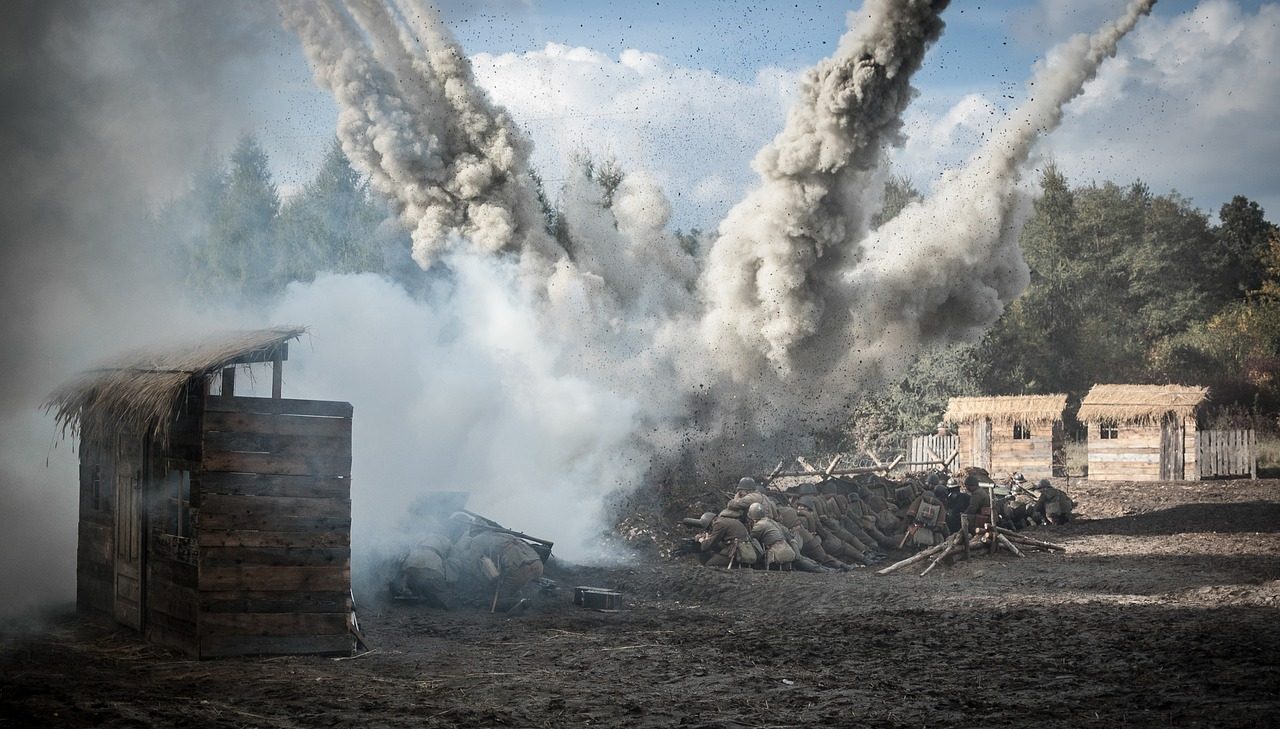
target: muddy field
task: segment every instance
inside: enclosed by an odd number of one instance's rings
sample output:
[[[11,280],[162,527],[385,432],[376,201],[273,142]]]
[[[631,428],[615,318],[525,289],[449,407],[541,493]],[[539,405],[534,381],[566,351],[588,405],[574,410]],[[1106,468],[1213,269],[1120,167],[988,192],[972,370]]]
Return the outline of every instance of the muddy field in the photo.
[[[917,569],[881,578],[867,570],[844,574],[729,572],[655,558],[624,569],[551,569],[563,588],[517,618],[478,613],[432,611],[410,603],[364,606],[360,617],[375,651],[350,660],[290,657],[196,662],[66,618],[39,636],[8,636],[0,647],[0,727],[52,726],[329,727],[333,726],[692,727],[1124,727],[1280,727],[1280,480],[1188,484],[1071,484],[1082,518],[1069,526],[1033,529],[1031,533],[1069,546],[1066,554],[982,557],[919,577]],[[586,611],[571,605],[571,585],[602,585],[623,591],[627,609],[616,614]]]

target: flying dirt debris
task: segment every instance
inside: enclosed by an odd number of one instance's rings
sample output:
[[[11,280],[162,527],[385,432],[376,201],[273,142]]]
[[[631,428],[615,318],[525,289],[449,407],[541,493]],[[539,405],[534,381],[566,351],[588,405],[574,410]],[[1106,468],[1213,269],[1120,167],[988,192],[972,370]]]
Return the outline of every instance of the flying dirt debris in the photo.
[[[418,600],[435,607],[450,609],[460,606],[485,607],[491,612],[520,613],[528,606],[528,599],[521,595],[529,585],[537,584],[543,592],[554,592],[556,585],[543,577],[544,566],[551,555],[553,542],[509,529],[492,520],[465,509],[468,494],[464,492],[438,492],[419,499],[410,509],[416,543],[395,559],[394,576],[389,585],[391,596],[403,600]]]

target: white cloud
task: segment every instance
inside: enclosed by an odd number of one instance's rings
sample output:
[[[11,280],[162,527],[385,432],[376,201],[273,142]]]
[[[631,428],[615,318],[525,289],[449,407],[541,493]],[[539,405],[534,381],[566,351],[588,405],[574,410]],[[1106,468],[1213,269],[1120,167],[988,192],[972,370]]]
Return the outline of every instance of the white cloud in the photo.
[[[1157,194],[1175,190],[1191,198],[1198,207],[1212,213],[1238,193],[1260,202],[1273,220],[1280,219],[1280,129],[1273,120],[1280,118],[1280,69],[1273,58],[1280,47],[1280,5],[1270,2],[1251,12],[1233,0],[1206,0],[1178,15],[1156,15],[1142,21],[1081,97],[1069,104],[1063,126],[1041,142],[1040,153],[1053,157],[1074,183],[1144,180]],[[895,165],[924,187],[976,147],[976,138],[989,129],[989,113],[1004,104],[999,90],[953,99],[930,98],[928,88],[908,117],[909,144],[894,155]],[[1072,11],[1059,0],[1041,2],[1042,18],[1057,19],[1056,26],[1071,25],[1077,13],[1089,15],[1092,3]]]
[[[626,170],[646,170],[665,187],[674,204],[674,226],[714,226],[733,200],[738,199],[755,177],[748,166],[756,151],[782,128],[798,75],[776,68],[761,69],[749,83],[708,71],[680,66],[660,55],[627,49],[616,59],[594,50],[551,43],[541,50],[523,53],[478,54],[471,59],[478,80],[530,134],[535,144],[534,162],[553,192],[565,176],[567,161],[574,151],[584,149],[599,157],[615,156]]]

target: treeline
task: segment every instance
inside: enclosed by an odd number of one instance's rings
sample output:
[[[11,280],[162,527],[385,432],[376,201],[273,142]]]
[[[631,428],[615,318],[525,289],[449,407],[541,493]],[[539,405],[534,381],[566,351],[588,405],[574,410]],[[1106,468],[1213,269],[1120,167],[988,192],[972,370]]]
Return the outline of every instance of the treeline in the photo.
[[[412,281],[409,235],[393,221],[388,205],[370,191],[367,182],[353,169],[336,140],[327,151],[314,178],[288,200],[282,200],[269,169],[267,154],[252,135],[244,136],[225,162],[208,161],[193,174],[190,187],[161,209],[154,220],[158,235],[169,247],[189,289],[197,295],[261,302],[279,294],[290,281],[310,281],[320,272],[354,273],[375,272]]]
[[[1240,195],[1220,207],[1216,224],[1179,194],[1155,195],[1143,183],[1074,186],[1052,165],[1040,177],[1041,194],[1021,234],[1021,245],[1031,272],[1031,283],[978,345],[935,352],[913,366],[903,379],[855,403],[845,446],[874,446],[878,440],[931,430],[950,396],[1068,393],[1071,411],[1092,385],[1102,383],[1209,385],[1216,416],[1254,427],[1274,430],[1280,405],[1280,233],[1257,204]],[[907,181],[891,180],[887,197],[898,208],[916,194]]]
[[[1154,195],[1143,183],[1073,186],[1051,165],[1040,176],[1041,194],[1021,234],[1021,245],[1031,272],[1031,284],[979,344],[930,351],[909,366],[903,378],[871,393],[853,393],[847,426],[827,436],[833,449],[859,448],[931,429],[952,395],[1068,393],[1074,405],[1094,383],[1200,384],[1210,386],[1218,412],[1274,429],[1280,406],[1280,233],[1257,204],[1240,195],[1220,207],[1217,223],[1178,194]],[[277,296],[290,281],[309,281],[321,272],[384,274],[414,289],[424,278],[410,257],[410,240],[387,206],[351,166],[336,141],[328,150],[314,178],[294,195],[283,201],[270,174],[267,156],[253,136],[245,136],[225,162],[209,162],[193,175],[192,184],[156,215],[156,231],[169,246],[190,288],[196,293],[254,301]],[[609,194],[617,188],[625,174],[612,160],[596,165],[585,154],[577,164]],[[885,208],[873,222],[888,220],[919,194],[899,177],[887,184]],[[549,233],[565,239],[564,213],[540,193]],[[706,242],[695,230],[679,238],[695,255]]]

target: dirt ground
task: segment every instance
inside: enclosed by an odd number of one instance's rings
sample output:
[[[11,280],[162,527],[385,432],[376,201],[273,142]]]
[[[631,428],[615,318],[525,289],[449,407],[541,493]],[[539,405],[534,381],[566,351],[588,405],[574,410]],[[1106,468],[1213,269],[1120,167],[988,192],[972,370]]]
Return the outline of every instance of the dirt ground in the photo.
[[[39,635],[8,636],[0,645],[0,727],[340,727],[458,726],[795,727],[840,726],[910,727],[1280,727],[1280,481],[1145,484],[1080,482],[1067,487],[1080,505],[1080,520],[1067,526],[1035,528],[1031,534],[1068,546],[1066,554],[980,557],[919,577],[919,569],[881,577],[867,569],[845,574],[732,572],[655,558],[622,568],[553,568],[549,572],[563,587],[519,617],[433,610],[405,602],[363,607],[360,615],[374,652],[352,659],[281,657],[197,662],[67,618]],[[573,584],[608,586],[624,593],[625,611],[590,612],[571,605]]]

